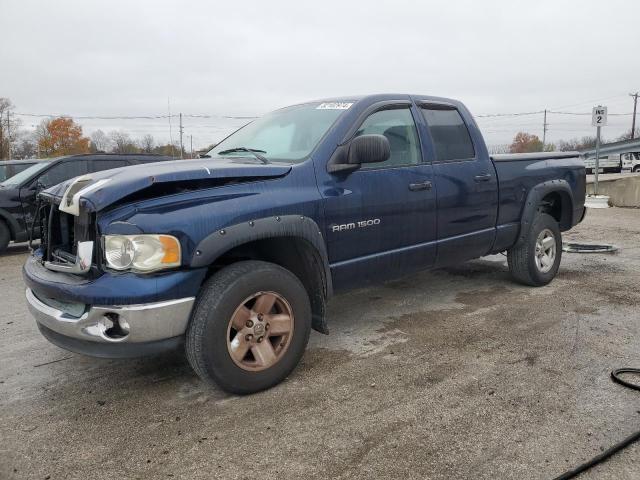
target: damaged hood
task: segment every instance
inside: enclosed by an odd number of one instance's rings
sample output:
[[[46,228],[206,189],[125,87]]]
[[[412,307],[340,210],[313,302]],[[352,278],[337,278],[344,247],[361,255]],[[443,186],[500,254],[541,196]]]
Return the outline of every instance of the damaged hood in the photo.
[[[141,193],[146,190],[153,191],[152,197],[175,193],[182,190],[208,188],[230,184],[280,177],[286,175],[291,169],[290,165],[269,164],[265,165],[255,163],[250,160],[234,159],[208,158],[204,159],[182,160],[137,165],[94,173],[74,178],[43,191],[40,195],[51,199],[60,204],[60,210],[77,215],[80,209],[91,212],[97,212],[131,195]]]

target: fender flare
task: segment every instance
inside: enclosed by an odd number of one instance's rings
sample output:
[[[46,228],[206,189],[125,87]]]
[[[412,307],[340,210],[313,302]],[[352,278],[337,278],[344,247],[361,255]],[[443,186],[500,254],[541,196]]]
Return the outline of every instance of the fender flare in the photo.
[[[15,240],[21,230],[19,224],[15,218],[8,212],[0,207],[0,221],[4,221],[7,225],[10,232],[11,240]]]
[[[326,245],[321,231],[314,219],[301,215],[284,215],[280,216],[273,216],[252,220],[229,226],[220,229],[201,240],[196,247],[190,266],[194,268],[210,266],[215,260],[226,252],[237,246],[257,240],[280,237],[291,237],[304,239],[313,247],[322,266],[327,298],[332,295],[333,290]]]
[[[556,192],[568,195],[570,201],[569,212],[573,217],[573,207],[574,201],[572,189],[567,181],[563,179],[557,179],[541,183],[534,186],[529,192],[526,199],[522,213],[520,230],[516,245],[522,244],[527,237],[541,201],[547,194]]]

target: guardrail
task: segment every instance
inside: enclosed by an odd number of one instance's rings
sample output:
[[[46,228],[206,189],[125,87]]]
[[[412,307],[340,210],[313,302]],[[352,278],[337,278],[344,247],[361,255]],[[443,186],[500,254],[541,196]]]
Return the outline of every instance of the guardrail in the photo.
[[[605,144],[600,145],[600,155],[607,154],[614,154],[640,151],[640,137],[635,139]],[[587,158],[595,157],[596,148],[593,149],[581,150],[580,153],[582,157]]]

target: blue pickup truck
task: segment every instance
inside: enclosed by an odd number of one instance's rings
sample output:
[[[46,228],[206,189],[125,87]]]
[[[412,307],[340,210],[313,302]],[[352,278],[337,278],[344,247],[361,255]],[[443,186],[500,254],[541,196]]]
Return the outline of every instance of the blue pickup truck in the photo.
[[[561,260],[561,234],[581,221],[585,213],[585,168],[577,153],[550,153],[490,156],[475,121],[461,102],[443,98],[403,94],[339,98],[299,104],[275,111],[237,130],[200,159],[149,164],[81,176],[44,191],[37,216],[43,244],[28,258],[23,271],[28,305],[44,337],[64,349],[100,357],[130,357],[183,348],[192,367],[201,378],[231,392],[245,394],[268,388],[282,381],[298,364],[312,329],[328,334],[325,305],[334,293],[426,269],[441,267],[506,250],[513,279],[531,286],[545,285],[555,277]]]

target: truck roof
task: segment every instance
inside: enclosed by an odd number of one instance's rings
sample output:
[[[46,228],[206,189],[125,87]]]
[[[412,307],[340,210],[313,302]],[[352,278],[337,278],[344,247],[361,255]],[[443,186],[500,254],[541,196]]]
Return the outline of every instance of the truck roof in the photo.
[[[419,94],[395,93],[380,93],[378,94],[356,95],[333,97],[328,97],[300,103],[301,104],[324,102],[353,102],[374,103],[379,101],[403,99],[414,99],[422,101],[428,101],[448,103],[459,106],[463,104],[457,100],[451,98],[427,95]]]

